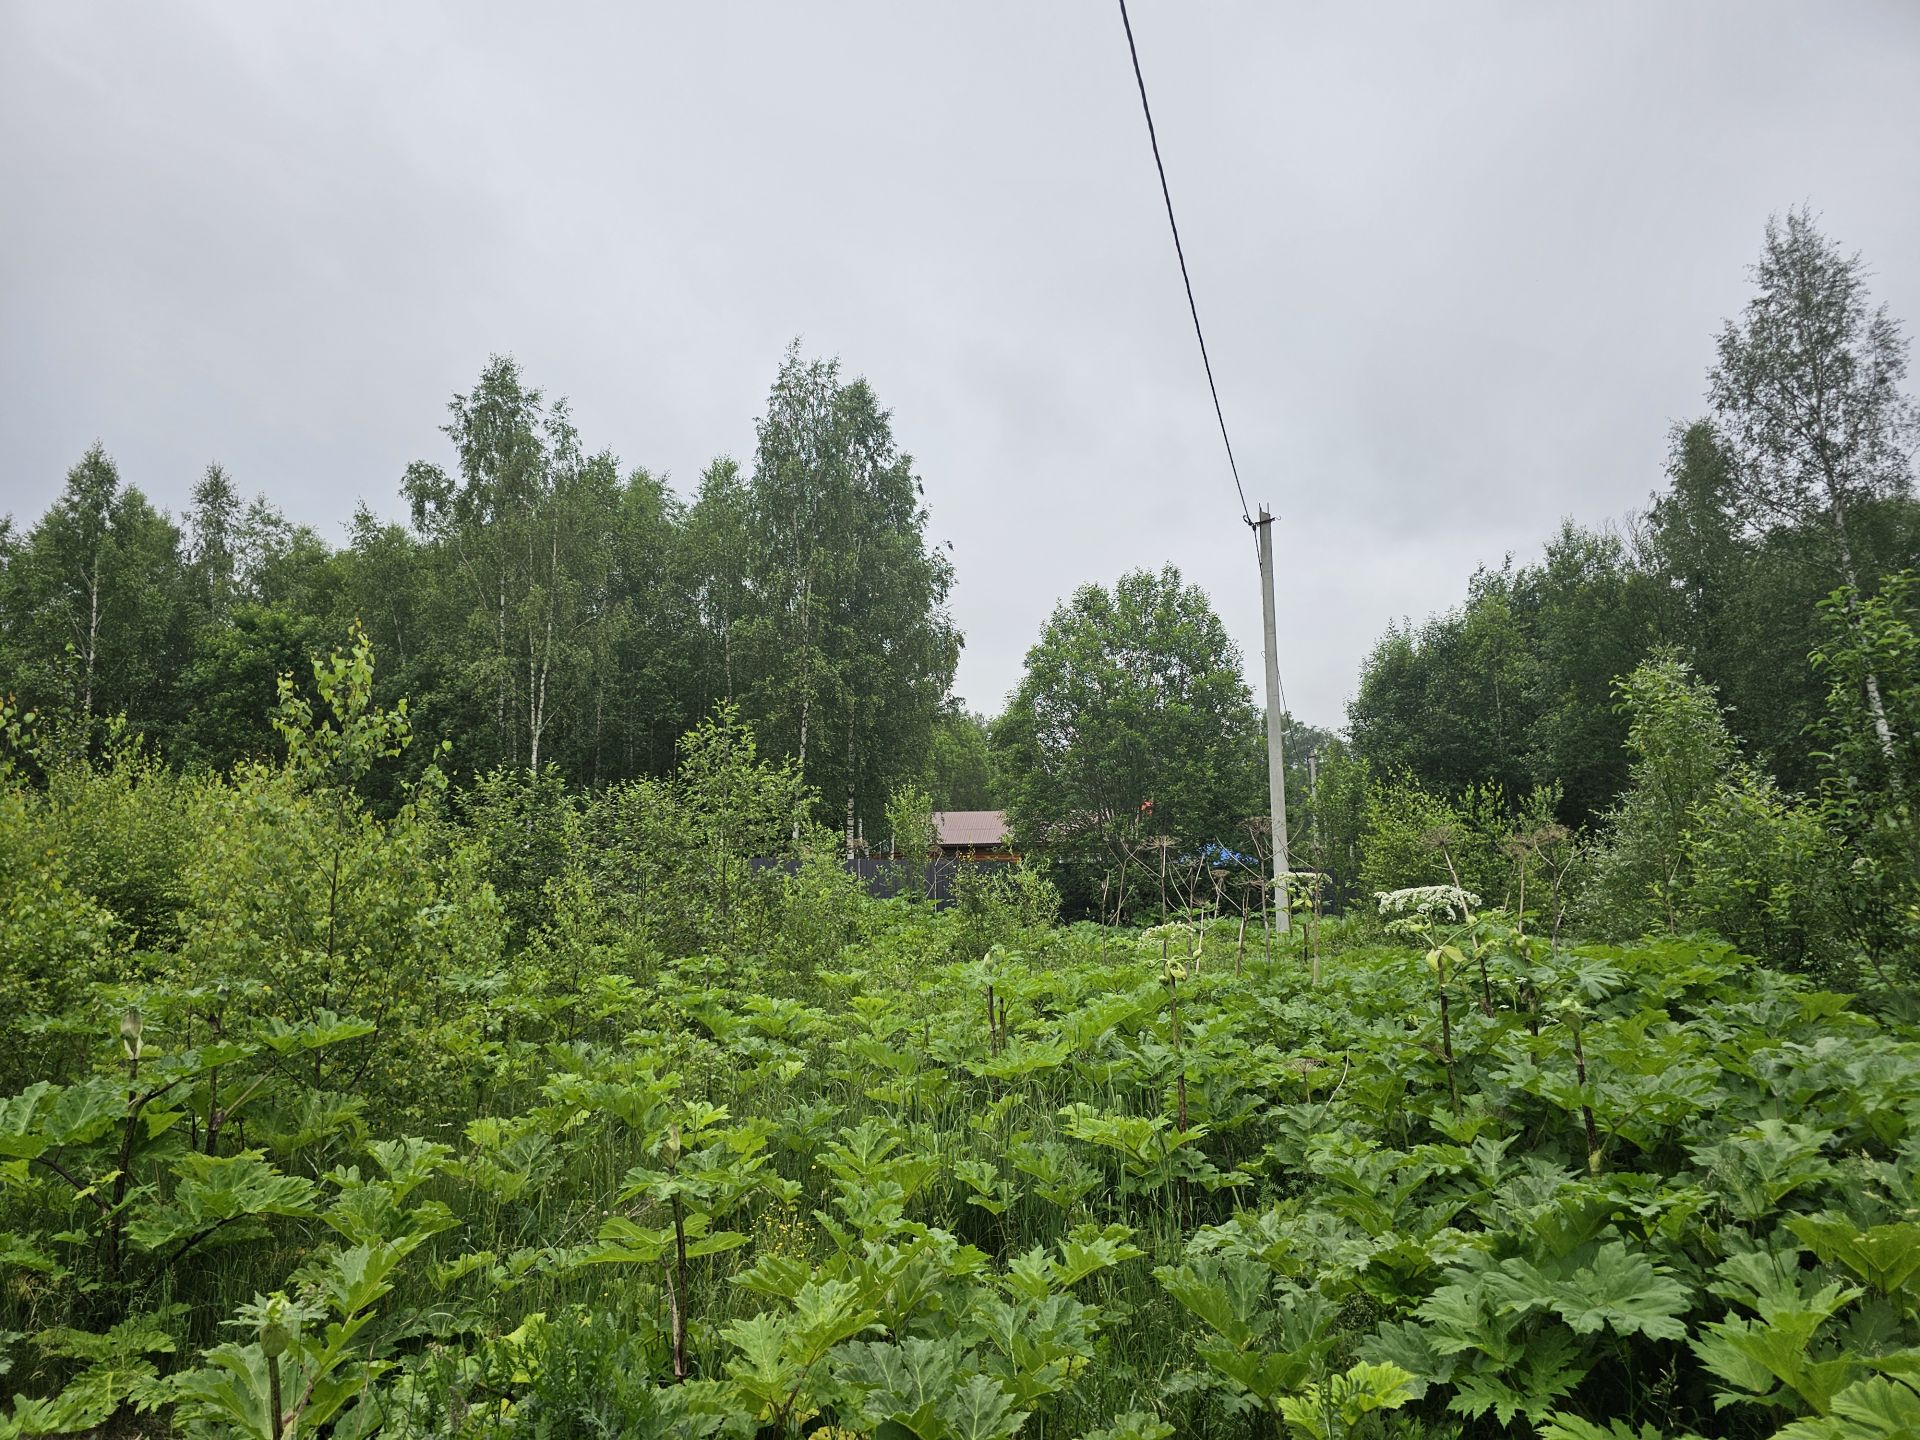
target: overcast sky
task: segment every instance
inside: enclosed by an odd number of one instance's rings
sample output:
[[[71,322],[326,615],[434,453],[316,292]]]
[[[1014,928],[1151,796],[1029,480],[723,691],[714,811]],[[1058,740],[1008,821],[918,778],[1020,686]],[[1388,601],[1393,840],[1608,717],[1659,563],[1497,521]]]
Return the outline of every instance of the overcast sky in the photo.
[[[1170,561],[1208,589],[1258,675],[1258,582],[1194,347],[1116,6],[1110,3],[897,4],[20,4],[0,5],[0,510],[35,518],[95,437],[154,500],[178,512],[209,459],[335,541],[359,500],[397,517],[400,473],[412,458],[447,459],[443,407],[496,350],[515,354],[533,383],[572,398],[583,440],[690,485],[716,453],[751,458],[753,421],[790,338],[870,379],[925,481],[932,537],[952,543],[965,648],[957,690],[978,708],[997,710],[1050,609],[1078,584]],[[1640,506],[1660,479],[1669,425],[1698,413],[1715,330],[1740,307],[1768,212],[1811,201],[1843,244],[1864,252],[1897,316],[1920,322],[1920,4],[1282,5],[1135,3],[1133,19],[1223,401],[1250,496],[1282,515],[1283,675],[1296,714],[1339,724],[1363,654],[1389,620],[1455,604],[1475,564],[1533,555],[1564,515],[1595,524]]]

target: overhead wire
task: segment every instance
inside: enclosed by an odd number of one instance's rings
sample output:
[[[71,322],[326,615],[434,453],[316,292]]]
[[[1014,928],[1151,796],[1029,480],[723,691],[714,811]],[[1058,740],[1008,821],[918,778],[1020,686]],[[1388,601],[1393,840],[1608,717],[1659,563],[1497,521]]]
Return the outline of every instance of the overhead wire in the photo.
[[[1169,223],[1196,336],[1223,443],[1238,496],[1244,522],[1251,528],[1256,524],[1250,512],[1228,432],[1195,299],[1146,88],[1125,0],[1118,1]]]
[[[1226,423],[1195,299],[1149,101],[1126,0],[1118,0],[1119,7],[1172,236],[1207,381],[1224,447],[1240,504],[1243,521],[1251,528],[1258,526],[1250,513]],[[1275,678],[1280,691],[1282,712],[1287,713],[1284,682],[1276,673]]]

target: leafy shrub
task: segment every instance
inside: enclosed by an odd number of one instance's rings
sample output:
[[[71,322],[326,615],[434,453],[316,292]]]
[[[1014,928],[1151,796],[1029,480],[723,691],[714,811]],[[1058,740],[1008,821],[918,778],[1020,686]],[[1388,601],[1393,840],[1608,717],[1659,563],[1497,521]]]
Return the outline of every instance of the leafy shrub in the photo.
[[[1682,921],[1723,936],[1745,952],[1842,986],[1857,983],[1842,897],[1844,866],[1834,839],[1810,807],[1781,791],[1768,776],[1751,767],[1740,766],[1693,810],[1685,839],[1685,886],[1678,905]]]
[[[499,901],[509,926],[508,944],[517,950],[534,930],[554,919],[554,886],[578,864],[582,843],[578,801],[554,766],[535,774],[523,768],[500,767],[476,778],[472,786],[458,797],[457,816],[469,839],[480,848],[483,873]]]
[[[1629,744],[1634,753],[1632,786],[1610,817],[1584,903],[1588,927],[1617,937],[1649,930],[1705,930],[1725,937],[1760,959],[1848,984],[1855,980],[1844,896],[1844,866],[1834,837],[1813,808],[1781,791],[1760,768],[1738,756],[1712,691],[1676,656],[1648,660],[1618,688],[1632,716]]]
[[[190,824],[197,784],[172,772],[119,718],[108,722],[102,755],[98,762],[70,754],[51,761],[47,771],[45,793],[49,839],[63,854],[76,884],[115,917],[132,947],[166,949],[177,943],[180,915],[187,900],[186,861],[192,849]]]
[[[318,1088],[356,1088],[395,1106],[430,1104],[439,1051],[433,1032],[450,1014],[459,977],[488,974],[501,964],[503,931],[498,905],[480,873],[480,852],[445,828],[439,774],[432,769],[391,820],[378,817],[354,790],[378,761],[397,755],[410,740],[404,712],[372,707],[372,650],[361,635],[350,650],[314,664],[322,713],[295,695],[286,683],[276,724],[289,750],[284,765],[245,764],[227,782],[202,789],[195,809],[176,981],[227,995],[218,1021],[230,1034],[272,1024],[311,1025],[324,1016],[347,1015],[372,1025],[372,1039],[345,1057],[318,1056],[309,1078]]]
[[[1566,895],[1570,836],[1553,821],[1559,795],[1557,787],[1537,787],[1516,803],[1497,783],[1481,783],[1448,799],[1404,779],[1393,783],[1374,782],[1367,795],[1359,881],[1370,899],[1373,894],[1421,886],[1453,884],[1486,897],[1489,903],[1558,909]]]
[[[1627,745],[1632,758],[1628,791],[1605,819],[1606,841],[1597,855],[1585,908],[1589,921],[1605,933],[1625,935],[1680,927],[1683,895],[1690,878],[1687,846],[1696,807],[1711,800],[1731,771],[1737,755],[1713,692],[1679,656],[1667,651],[1648,660],[1615,685],[1620,703],[1631,715]]]
[[[1920,823],[1916,819],[1916,796],[1920,796],[1920,576],[1904,572],[1886,578],[1877,596],[1839,590],[1822,605],[1829,642],[1812,656],[1814,668],[1828,677],[1826,713],[1816,732],[1823,743],[1821,816],[1844,841],[1851,861],[1845,899],[1851,910],[1851,931],[1874,964],[1910,982],[1920,957]]]
[[[0,1083],[12,1088],[29,1080],[64,1074],[68,1066],[57,1058],[63,1046],[48,1028],[78,1009],[92,984],[109,975],[111,962],[124,953],[124,933],[113,915],[88,895],[58,842],[43,798],[0,775],[0,1008],[12,1041],[0,1051]]]
[[[621,897],[620,921],[640,931],[663,954],[679,956],[743,945],[762,948],[772,935],[782,890],[782,873],[764,862],[801,860],[803,837],[812,841],[812,794],[792,764],[762,761],[752,732],[731,707],[723,707],[682,739],[680,763],[672,777],[617,785],[590,802],[584,818],[591,874],[610,895]]]
[[[997,946],[1024,948],[1038,943],[1056,922],[1060,908],[1060,895],[1043,872],[1029,865],[963,865],[956,866],[952,881],[949,954],[955,959],[979,959]]]

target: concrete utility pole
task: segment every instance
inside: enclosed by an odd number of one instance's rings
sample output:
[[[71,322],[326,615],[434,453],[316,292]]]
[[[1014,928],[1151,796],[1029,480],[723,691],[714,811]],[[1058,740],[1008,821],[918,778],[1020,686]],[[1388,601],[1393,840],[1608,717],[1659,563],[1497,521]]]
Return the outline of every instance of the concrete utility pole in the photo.
[[[1279,682],[1276,609],[1272,536],[1273,517],[1263,504],[1255,523],[1262,587],[1267,736],[1274,894],[1277,913],[1276,927],[1284,935],[1290,928],[1288,886],[1289,864],[1283,741],[1283,716]]]

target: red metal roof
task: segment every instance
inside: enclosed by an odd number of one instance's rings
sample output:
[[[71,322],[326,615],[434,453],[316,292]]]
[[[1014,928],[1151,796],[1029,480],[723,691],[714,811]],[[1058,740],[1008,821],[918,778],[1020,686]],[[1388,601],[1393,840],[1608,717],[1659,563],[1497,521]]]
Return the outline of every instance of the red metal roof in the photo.
[[[938,845],[949,848],[988,848],[1005,844],[1007,837],[1006,812],[995,810],[971,810],[967,811],[934,811],[933,818]]]

